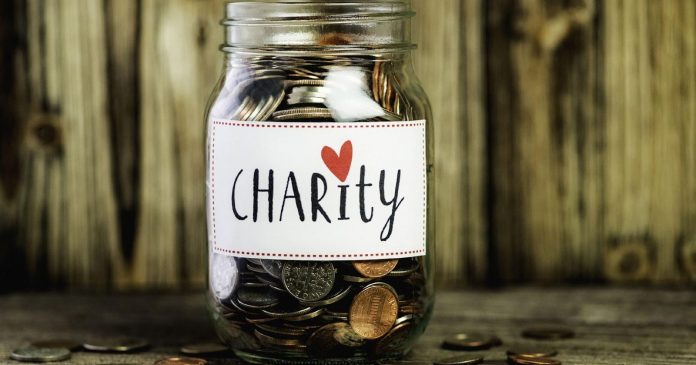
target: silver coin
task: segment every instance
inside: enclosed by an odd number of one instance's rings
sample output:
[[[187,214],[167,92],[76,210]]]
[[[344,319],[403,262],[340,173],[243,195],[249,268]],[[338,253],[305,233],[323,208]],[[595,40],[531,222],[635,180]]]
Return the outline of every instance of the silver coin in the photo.
[[[253,309],[267,309],[275,306],[279,304],[280,300],[276,292],[272,290],[246,287],[241,287],[237,292],[237,303],[245,307]]]
[[[264,270],[273,277],[279,279],[281,278],[283,262],[279,260],[270,260],[264,259],[266,260],[260,260],[260,263]]]
[[[66,348],[45,348],[27,347],[14,350],[11,355],[11,359],[18,361],[25,362],[43,363],[48,362],[54,362],[68,360],[71,356],[70,350]]]
[[[149,347],[149,343],[143,339],[133,338],[112,338],[110,339],[103,339],[86,342],[83,346],[86,350],[96,352],[133,352],[145,349],[145,348]]]
[[[210,271],[210,282],[211,288],[216,298],[221,301],[225,300],[230,297],[236,288],[239,280],[238,269],[236,258],[214,253],[212,255]]]
[[[289,261],[284,264],[282,272],[282,282],[287,291],[294,297],[302,301],[315,301],[320,300],[327,296],[332,290],[335,280],[336,269],[331,262],[299,261]]]
[[[348,295],[352,288],[351,286],[347,286],[345,289],[339,290],[333,295],[325,299],[318,301],[300,301],[301,304],[311,307],[326,306],[336,303],[344,298]]]

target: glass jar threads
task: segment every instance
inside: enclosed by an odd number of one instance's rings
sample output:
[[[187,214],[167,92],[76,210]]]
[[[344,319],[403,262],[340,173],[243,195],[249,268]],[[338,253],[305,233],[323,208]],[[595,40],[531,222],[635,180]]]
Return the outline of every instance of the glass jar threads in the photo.
[[[338,2],[286,1],[229,2],[227,6],[224,72],[212,96],[207,115],[207,193],[209,260],[208,304],[217,333],[243,360],[258,363],[358,363],[403,357],[425,328],[431,314],[433,302],[432,260],[433,227],[432,190],[432,121],[428,102],[412,70],[409,28],[413,14],[407,1]]]

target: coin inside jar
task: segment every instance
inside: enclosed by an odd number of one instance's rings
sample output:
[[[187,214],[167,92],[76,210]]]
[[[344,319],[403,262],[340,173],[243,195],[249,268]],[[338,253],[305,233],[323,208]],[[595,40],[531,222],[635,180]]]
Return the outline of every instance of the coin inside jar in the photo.
[[[379,278],[385,276],[391,272],[396,267],[399,262],[398,258],[393,260],[385,260],[363,261],[357,261],[353,262],[353,267],[362,275],[369,278]]]
[[[318,329],[307,339],[308,352],[314,356],[322,358],[330,358],[341,357],[349,355],[355,351],[354,349],[365,345],[365,339],[360,336],[346,323],[339,322],[326,325]]]
[[[349,321],[354,331],[364,338],[371,339],[376,339],[382,337],[390,331],[396,321],[398,313],[398,299],[393,288],[387,284],[383,283],[374,283],[367,286],[353,298],[349,313]]]
[[[282,281],[284,286],[290,294],[299,300],[304,301],[314,301],[322,299],[330,293],[334,285],[336,270],[331,262],[295,261],[285,262],[282,271]]]

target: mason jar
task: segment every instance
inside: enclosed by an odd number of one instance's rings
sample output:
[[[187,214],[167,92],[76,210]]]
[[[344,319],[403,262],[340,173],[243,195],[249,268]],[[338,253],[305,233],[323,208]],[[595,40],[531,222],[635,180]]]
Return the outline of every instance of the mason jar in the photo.
[[[413,71],[410,20],[414,14],[408,1],[391,0],[317,2],[319,1],[236,1],[226,4],[224,56],[224,69],[207,109],[207,233],[209,249],[209,277],[208,306],[217,335],[241,358],[251,363],[316,364],[375,362],[403,357],[426,328],[433,308],[433,263],[434,223],[432,171],[433,151],[433,124],[429,103]]]

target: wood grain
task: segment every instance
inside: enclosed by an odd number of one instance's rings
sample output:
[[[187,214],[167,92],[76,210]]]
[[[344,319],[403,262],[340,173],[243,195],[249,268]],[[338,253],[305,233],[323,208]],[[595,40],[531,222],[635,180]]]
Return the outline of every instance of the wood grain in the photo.
[[[419,48],[414,54],[415,66],[433,105],[436,128],[437,224],[437,282],[442,286],[520,282],[588,282],[682,284],[696,281],[696,4],[690,0],[568,0],[416,1],[413,37]],[[199,287],[205,282],[205,224],[203,186],[203,108],[220,70],[222,0],[11,0],[0,5],[0,245],[0,288],[22,287],[157,288]]]
[[[584,288],[547,290],[520,288],[494,292],[476,290],[439,293],[433,318],[425,333],[416,344],[409,357],[414,360],[434,361],[463,354],[439,349],[441,342],[447,336],[462,332],[495,334],[503,340],[503,345],[490,350],[464,354],[485,356],[492,364],[504,364],[505,350],[512,348],[552,348],[558,351],[558,359],[564,364],[610,364],[655,365],[690,364],[696,362],[696,305],[696,294],[692,291],[640,290]],[[31,341],[58,338],[70,338],[80,341],[89,338],[120,337],[127,336],[144,337],[154,346],[144,353],[119,355],[78,352],[73,355],[70,364],[130,363],[151,364],[161,358],[177,355],[180,346],[215,338],[207,317],[202,294],[174,295],[115,295],[101,296],[87,295],[23,294],[0,297],[0,323],[5,331],[0,331],[0,356],[6,357],[13,349]],[[548,342],[522,338],[520,334],[523,329],[541,325],[567,326],[575,331],[575,338]],[[231,356],[210,358],[210,365],[241,364]]]
[[[481,38],[483,29],[481,21],[482,9],[480,2],[470,1],[446,0],[438,7],[424,1],[414,2],[414,9],[418,15],[413,24],[414,42],[420,45],[414,56],[417,74],[430,98],[437,127],[435,134],[436,153],[435,172],[438,192],[436,218],[436,268],[440,285],[461,285],[467,282],[485,282],[487,271],[487,253],[485,211],[485,142],[484,125],[483,64]],[[463,25],[462,31],[451,31]],[[439,67],[432,67],[436,62]]]

